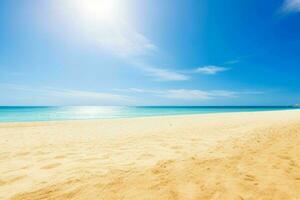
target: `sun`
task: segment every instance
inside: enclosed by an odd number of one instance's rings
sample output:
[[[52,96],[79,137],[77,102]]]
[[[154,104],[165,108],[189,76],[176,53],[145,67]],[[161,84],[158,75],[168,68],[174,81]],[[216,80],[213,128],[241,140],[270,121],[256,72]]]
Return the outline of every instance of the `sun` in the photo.
[[[70,2],[75,10],[77,14],[80,19],[86,21],[84,22],[90,24],[97,23],[112,23],[117,20],[119,15],[118,8],[118,4],[116,0],[72,0]]]

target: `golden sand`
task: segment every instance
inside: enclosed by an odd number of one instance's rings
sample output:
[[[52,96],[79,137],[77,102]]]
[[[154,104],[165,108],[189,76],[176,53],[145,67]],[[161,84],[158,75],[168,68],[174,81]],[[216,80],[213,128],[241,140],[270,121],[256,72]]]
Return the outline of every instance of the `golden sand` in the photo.
[[[56,200],[74,199],[79,200],[120,200],[152,200],[181,199],[185,200],[206,199],[254,199],[300,199],[300,111],[274,111],[270,112],[217,114],[186,116],[156,117],[129,119],[31,123],[12,123],[0,124],[0,199],[27,200],[47,199]]]

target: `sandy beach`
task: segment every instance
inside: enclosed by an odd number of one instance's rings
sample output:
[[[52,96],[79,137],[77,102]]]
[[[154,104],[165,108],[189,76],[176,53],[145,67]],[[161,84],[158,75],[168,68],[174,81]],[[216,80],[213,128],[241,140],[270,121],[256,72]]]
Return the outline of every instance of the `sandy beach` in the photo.
[[[300,199],[300,111],[279,111],[175,116],[102,120],[49,122],[21,123],[0,123],[0,199],[25,200],[36,200],[41,199],[62,200],[66,199],[87,200],[101,199],[106,200],[126,200],[181,199],[185,200],[208,199],[256,199]]]

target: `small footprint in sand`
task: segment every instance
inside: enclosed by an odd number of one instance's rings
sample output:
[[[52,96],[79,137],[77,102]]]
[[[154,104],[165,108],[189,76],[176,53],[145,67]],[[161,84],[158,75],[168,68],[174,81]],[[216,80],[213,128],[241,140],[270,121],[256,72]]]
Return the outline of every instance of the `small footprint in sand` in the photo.
[[[201,140],[199,139],[193,138],[192,137],[191,142],[196,143],[197,143]]]
[[[51,164],[41,167],[41,169],[52,169],[57,167],[62,164],[58,163],[54,163],[52,164]]]
[[[297,165],[295,161],[293,160],[291,160],[290,159],[289,164],[291,167],[296,167]]]
[[[139,155],[139,160],[144,159],[149,159],[154,157],[154,155],[147,153],[142,154],[140,157]]]
[[[174,146],[171,146],[171,149],[176,149],[174,150],[182,149],[182,147],[178,145]]]
[[[103,155],[101,159],[109,159],[111,157],[107,154],[105,155]]]
[[[87,157],[89,158],[79,159],[77,160],[81,162],[84,161],[92,161],[100,159],[96,157]]]
[[[21,170],[28,169],[30,167],[28,166],[24,166],[20,168]]]
[[[256,181],[256,177],[252,175],[246,174],[244,180],[249,181]]]
[[[240,200],[244,200],[244,198],[243,197],[239,195],[240,196],[238,196]]]
[[[284,160],[288,161],[288,164],[292,167],[296,167],[297,165],[297,164],[291,157],[284,155],[278,155],[279,158]]]
[[[65,156],[61,155],[54,157],[56,159],[61,159],[65,158]]]
[[[16,155],[18,156],[25,156],[31,154],[28,152],[21,152]]]
[[[7,183],[4,181],[0,180],[0,186],[5,185]]]
[[[34,154],[37,155],[42,155],[46,154],[46,153],[42,151],[38,151]]]
[[[278,155],[278,157],[282,159],[288,160],[292,159],[288,156],[284,155]]]

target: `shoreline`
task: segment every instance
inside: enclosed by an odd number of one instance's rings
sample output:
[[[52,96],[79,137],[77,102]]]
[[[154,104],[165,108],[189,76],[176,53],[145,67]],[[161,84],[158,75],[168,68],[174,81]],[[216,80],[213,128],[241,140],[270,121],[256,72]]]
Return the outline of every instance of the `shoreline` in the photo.
[[[280,112],[290,112],[299,111],[300,113],[300,108],[294,108],[296,109],[276,110],[271,110],[265,111],[267,110],[259,111],[244,111],[230,112],[210,113],[206,113],[200,114],[202,113],[187,114],[183,114],[163,115],[143,116],[124,117],[106,118],[101,118],[81,119],[69,119],[55,120],[35,121],[11,121],[7,122],[3,121],[0,121],[0,126],[2,125],[6,125],[10,124],[14,125],[19,124],[36,123],[37,124],[42,123],[40,124],[47,123],[66,123],[71,122],[69,123],[84,122],[107,121],[114,120],[127,120],[157,118],[162,118],[183,117],[195,117],[217,115],[223,115],[251,113],[259,113]]]
[[[289,199],[300,199],[300,151],[298,147],[300,143],[300,110],[285,110],[283,111],[271,111],[228,113],[216,113],[206,114],[132,118],[65,121],[0,123],[0,199],[25,200],[52,199],[56,200],[73,199],[79,200],[100,198],[105,199],[124,199],[128,200],[149,199]]]

